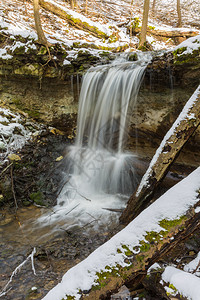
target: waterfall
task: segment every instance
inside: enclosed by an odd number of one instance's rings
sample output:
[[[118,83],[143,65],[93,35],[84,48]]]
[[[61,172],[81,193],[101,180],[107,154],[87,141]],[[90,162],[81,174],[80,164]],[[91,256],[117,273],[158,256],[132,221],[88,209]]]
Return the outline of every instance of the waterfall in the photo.
[[[66,183],[62,189],[57,200],[57,204],[53,211],[57,212],[52,216],[51,214],[51,220],[56,221],[67,220],[67,228],[74,225],[87,223],[91,217],[94,220],[102,220],[102,215],[109,217],[112,210],[125,207],[126,201],[138,184],[134,169],[134,165],[135,155],[124,151],[124,146],[128,131],[129,117],[135,106],[139,89],[144,73],[146,67],[146,63],[145,59],[134,62],[129,62],[124,57],[115,60],[112,64],[94,67],[90,68],[83,78],[79,101],[78,119],[77,126],[77,136],[75,144],[70,147],[67,162],[67,172],[65,173]]]

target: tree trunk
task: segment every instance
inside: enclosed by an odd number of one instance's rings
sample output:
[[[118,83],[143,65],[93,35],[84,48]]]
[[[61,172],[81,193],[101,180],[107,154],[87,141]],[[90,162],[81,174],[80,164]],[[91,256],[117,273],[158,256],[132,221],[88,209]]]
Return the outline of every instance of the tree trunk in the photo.
[[[148,21],[149,5],[150,0],[149,2],[149,0],[145,0],[144,2],[143,17],[141,33],[140,38],[139,49],[146,49],[145,45],[146,43],[146,39],[147,25]]]
[[[86,0],[85,8],[85,12],[87,15],[88,4],[88,0]]]
[[[141,182],[135,194],[132,195],[129,200],[126,208],[120,218],[120,221],[125,224],[127,224],[139,214],[148,204],[152,200],[152,196],[155,190],[159,184],[166,174],[170,166],[178,155],[180,151],[185,144],[200,124],[200,84],[199,86],[191,97],[186,104],[178,118],[165,136],[152,160],[148,169],[143,177]]]
[[[182,25],[181,9],[180,4],[180,0],[177,0],[177,7],[178,21],[177,27],[181,27]]]
[[[48,45],[48,43],[42,28],[40,17],[39,10],[39,0],[34,0],[33,3],[34,7],[34,11],[35,27],[37,32],[38,38],[38,43],[46,46]]]
[[[152,8],[152,12],[155,13],[155,10],[156,0],[153,0]]]

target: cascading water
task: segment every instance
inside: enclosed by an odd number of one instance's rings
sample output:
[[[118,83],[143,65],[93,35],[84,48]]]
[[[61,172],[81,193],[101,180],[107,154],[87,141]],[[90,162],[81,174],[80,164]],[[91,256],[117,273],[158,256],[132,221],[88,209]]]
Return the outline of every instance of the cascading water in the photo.
[[[67,161],[68,169],[65,175],[66,183],[62,189],[58,198],[53,215],[51,212],[51,222],[65,223],[65,229],[75,225],[83,225],[94,221],[99,224],[105,222],[105,218],[110,218],[113,210],[125,207],[127,197],[133,192],[137,184],[137,178],[134,171],[134,155],[123,151],[124,142],[126,138],[129,116],[134,107],[146,65],[147,60],[139,60],[136,62],[128,62],[125,58],[121,58],[108,65],[93,67],[86,73],[83,79],[79,102],[78,120],[77,129],[77,136],[75,145],[70,148]],[[46,216],[39,218],[43,221],[46,220]]]

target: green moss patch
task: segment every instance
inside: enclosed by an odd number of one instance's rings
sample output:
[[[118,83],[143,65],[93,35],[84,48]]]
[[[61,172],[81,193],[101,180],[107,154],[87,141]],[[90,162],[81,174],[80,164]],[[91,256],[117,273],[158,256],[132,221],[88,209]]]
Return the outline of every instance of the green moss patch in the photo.
[[[174,63],[175,65],[188,64],[193,64],[200,63],[200,47],[192,52],[193,53],[183,53],[188,49],[185,47],[181,47],[183,48],[178,48],[178,49],[172,52],[174,57]]]
[[[186,216],[181,216],[179,219],[171,220],[164,219],[159,222],[159,224],[160,226],[168,231],[173,227],[175,227],[179,225],[185,220],[187,219]]]
[[[36,192],[30,194],[30,199],[35,203],[38,205],[44,206],[44,194],[40,191]]]

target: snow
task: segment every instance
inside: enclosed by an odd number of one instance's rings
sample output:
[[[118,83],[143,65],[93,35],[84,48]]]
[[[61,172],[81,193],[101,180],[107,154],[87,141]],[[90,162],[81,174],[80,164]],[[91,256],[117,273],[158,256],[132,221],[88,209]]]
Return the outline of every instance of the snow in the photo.
[[[32,125],[32,131],[30,131],[30,130],[24,121],[24,118],[18,113],[14,113],[10,111],[10,110],[6,108],[0,107],[0,151],[1,149],[0,157],[5,159],[9,153],[11,153],[23,147],[26,142],[31,138],[32,132],[38,129],[38,125],[34,123],[28,123]]]
[[[140,241],[144,240],[146,233],[152,231],[159,232],[164,229],[159,224],[160,221],[164,219],[171,220],[179,218],[181,216],[185,215],[189,208],[198,202],[198,190],[200,186],[200,166],[191,174],[169,190],[149,207],[145,210],[125,228],[111,239],[92,253],[89,257],[68,271],[63,277],[61,282],[50,291],[42,300],[60,300],[67,295],[75,296],[75,299],[80,299],[79,290],[89,290],[92,286],[97,278],[96,273],[105,270],[106,266],[114,267],[118,264],[122,266],[126,266],[124,250],[121,245],[126,245],[129,249],[133,249],[133,247],[140,245]],[[118,253],[117,249],[121,249],[122,253]]]
[[[162,275],[162,279],[166,282],[168,282],[174,286],[182,296],[187,297],[187,299],[195,300],[199,300],[200,298],[200,278],[199,278],[192,274],[183,271],[171,266],[168,266]]]
[[[199,252],[194,260],[193,260],[189,263],[184,266],[184,271],[192,273],[194,272],[195,275],[200,276],[200,252]]]
[[[67,65],[71,64],[69,60],[65,59],[63,62],[63,65]]]
[[[12,56],[6,53],[8,52],[4,49],[0,49],[0,58],[5,59],[10,59],[14,56]]]
[[[195,50],[196,50],[200,49],[200,35],[196,35],[198,36],[192,37],[184,41],[176,47],[173,49],[175,50],[186,47],[186,50],[180,54],[176,54],[179,55],[190,54]]]
[[[166,143],[173,134],[178,126],[179,126],[180,122],[185,119],[189,119],[194,118],[194,114],[192,113],[190,114],[189,112],[197,100],[199,95],[200,95],[200,84],[187,102],[180,114],[172,126],[163,139],[160,145],[152,159],[150,164],[146,172],[143,177],[139,186],[136,193],[136,196],[139,196],[140,192],[141,192],[142,188],[148,185],[148,180],[152,171],[152,169],[157,160],[159,156],[163,151],[163,149]]]
[[[195,208],[195,213],[196,213],[200,212],[200,207],[196,207],[198,208]]]
[[[152,270],[157,270],[161,268],[161,267],[158,263],[154,263],[147,271],[147,275],[149,275],[150,274]]]

